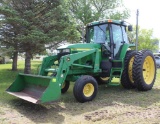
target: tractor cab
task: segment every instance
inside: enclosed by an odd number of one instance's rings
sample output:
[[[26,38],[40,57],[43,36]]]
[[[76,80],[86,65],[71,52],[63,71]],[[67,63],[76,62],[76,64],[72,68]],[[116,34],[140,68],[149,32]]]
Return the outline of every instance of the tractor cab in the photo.
[[[112,20],[104,20],[106,21],[93,22],[87,25],[86,32],[86,42],[89,43],[101,44],[101,57],[100,68],[102,69],[102,73],[100,75],[103,79],[103,77],[109,79],[110,76],[110,78],[109,82],[111,82],[112,77],[116,77],[120,78],[122,74],[124,66],[124,60],[127,50],[131,44],[129,44],[129,42],[126,31],[127,26],[125,22],[124,24],[124,21]],[[131,26],[128,26],[129,31],[133,30]]]
[[[127,36],[126,29],[127,25],[122,21],[106,20],[104,21],[94,22],[87,25],[86,32],[86,42],[89,43],[97,43],[102,45],[102,50],[106,52],[108,56],[110,52],[110,56],[112,59],[117,57],[119,55],[121,48],[124,44],[129,44],[128,38]],[[130,31],[132,29],[130,25],[129,27]],[[106,50],[103,50],[104,49]]]

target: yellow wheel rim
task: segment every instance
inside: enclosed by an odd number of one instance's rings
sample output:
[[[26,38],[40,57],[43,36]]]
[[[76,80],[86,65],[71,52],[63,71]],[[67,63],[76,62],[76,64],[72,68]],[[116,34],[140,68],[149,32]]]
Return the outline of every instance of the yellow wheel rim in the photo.
[[[146,84],[150,85],[148,84],[151,84],[154,78],[155,74],[155,64],[153,58],[150,56],[149,56],[145,58],[143,65],[143,74],[144,82],[145,80]]]
[[[130,59],[128,67],[128,75],[131,82],[134,83],[132,73],[133,64],[134,60],[134,56]]]
[[[93,96],[92,95],[94,91],[94,87],[93,84],[89,83],[88,83],[84,86],[83,90],[83,94],[87,97]]]
[[[104,81],[110,80],[109,79],[110,77],[99,77]]]
[[[66,84],[66,83],[65,81],[61,87],[62,90],[65,86]]]

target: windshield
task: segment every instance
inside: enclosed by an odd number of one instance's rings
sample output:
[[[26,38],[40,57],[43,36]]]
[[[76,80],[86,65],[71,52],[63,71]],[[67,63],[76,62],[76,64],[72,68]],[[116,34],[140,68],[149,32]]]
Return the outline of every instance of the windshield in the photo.
[[[98,43],[102,43],[109,42],[110,41],[109,36],[109,31],[108,24],[102,24],[104,25],[100,25],[89,27],[89,32],[88,30],[89,36],[89,42]]]

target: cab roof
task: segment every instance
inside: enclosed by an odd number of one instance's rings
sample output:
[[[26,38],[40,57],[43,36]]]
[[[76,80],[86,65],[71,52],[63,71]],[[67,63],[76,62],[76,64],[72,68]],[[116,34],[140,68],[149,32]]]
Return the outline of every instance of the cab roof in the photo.
[[[127,26],[126,22],[122,20],[117,20],[109,19],[105,19],[107,20],[95,21],[87,24],[87,26],[91,26],[103,24],[111,23],[120,25]]]

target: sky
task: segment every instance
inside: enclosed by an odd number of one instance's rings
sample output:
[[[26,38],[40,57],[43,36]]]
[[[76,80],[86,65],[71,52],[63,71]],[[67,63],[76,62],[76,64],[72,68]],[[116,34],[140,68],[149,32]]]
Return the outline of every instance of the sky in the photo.
[[[139,11],[139,25],[141,28],[148,29],[153,29],[153,37],[160,38],[160,3],[159,5],[160,1],[160,0],[123,0],[125,6],[130,9],[131,13],[131,16],[127,21],[134,25],[136,25],[136,12],[138,8]]]

